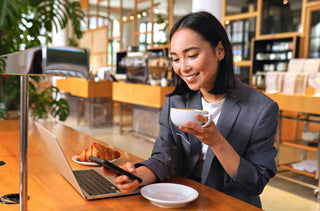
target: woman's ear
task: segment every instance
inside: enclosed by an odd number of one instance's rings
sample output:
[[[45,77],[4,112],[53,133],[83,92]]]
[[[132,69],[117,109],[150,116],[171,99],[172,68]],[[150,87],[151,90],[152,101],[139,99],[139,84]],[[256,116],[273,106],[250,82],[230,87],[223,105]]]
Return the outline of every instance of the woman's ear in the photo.
[[[215,49],[216,56],[217,56],[219,61],[223,60],[225,55],[225,51],[224,47],[221,40],[220,42],[219,40],[219,42]]]

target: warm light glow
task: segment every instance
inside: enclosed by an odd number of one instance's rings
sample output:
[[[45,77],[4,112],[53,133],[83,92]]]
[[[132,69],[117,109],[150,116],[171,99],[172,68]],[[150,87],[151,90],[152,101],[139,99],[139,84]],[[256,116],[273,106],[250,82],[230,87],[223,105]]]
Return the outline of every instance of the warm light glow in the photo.
[[[122,21],[126,22],[124,21],[127,21],[127,17],[123,17],[122,20]]]
[[[288,4],[288,0],[283,0],[283,4],[285,5]]]
[[[155,8],[154,11],[155,14],[158,14],[159,12],[159,8]]]
[[[229,20],[225,20],[225,24],[227,25],[231,22]]]
[[[137,14],[137,18],[139,19],[143,17],[142,16],[139,12],[139,14]]]
[[[130,20],[134,20],[134,16],[132,15],[130,15]]]
[[[147,12],[145,11],[143,11],[142,14],[143,17],[147,16]]]

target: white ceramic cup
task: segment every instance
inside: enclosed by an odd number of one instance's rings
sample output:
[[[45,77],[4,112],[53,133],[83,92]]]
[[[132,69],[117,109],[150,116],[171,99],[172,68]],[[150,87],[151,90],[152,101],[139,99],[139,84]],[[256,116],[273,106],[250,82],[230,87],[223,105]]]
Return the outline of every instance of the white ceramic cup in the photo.
[[[181,125],[187,127],[189,127],[185,124],[189,121],[199,125],[203,127],[205,127],[211,123],[212,119],[211,119],[209,114],[208,111],[202,110],[191,109],[185,108],[171,108],[170,111],[170,116],[171,120],[175,125],[179,127]],[[196,119],[196,114],[200,114],[208,118],[208,120],[205,124],[202,122]]]

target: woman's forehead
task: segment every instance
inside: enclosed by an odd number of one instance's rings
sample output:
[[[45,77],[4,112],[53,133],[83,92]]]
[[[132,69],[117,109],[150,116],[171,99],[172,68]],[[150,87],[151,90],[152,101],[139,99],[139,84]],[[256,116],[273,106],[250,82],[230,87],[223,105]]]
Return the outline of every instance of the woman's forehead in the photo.
[[[182,50],[188,48],[189,48],[192,46],[199,46],[205,44],[204,42],[206,42],[200,34],[190,29],[184,28],[182,29],[180,29],[175,32],[171,40],[171,51],[178,50]]]

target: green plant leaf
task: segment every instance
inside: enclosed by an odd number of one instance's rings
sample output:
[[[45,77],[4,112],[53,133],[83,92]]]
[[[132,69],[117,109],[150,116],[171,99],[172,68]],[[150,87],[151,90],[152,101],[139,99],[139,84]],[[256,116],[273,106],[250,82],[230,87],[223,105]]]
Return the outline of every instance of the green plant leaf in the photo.
[[[0,0],[0,55],[16,52],[20,50],[20,46],[24,45],[28,48],[38,46],[42,44],[40,40],[44,38],[46,44],[52,42],[52,31],[54,26],[57,31],[66,27],[69,20],[77,39],[81,38],[83,33],[80,26],[81,22],[86,17],[81,8],[79,1],[67,0]],[[57,100],[59,90],[51,87],[47,89],[43,92],[39,93],[37,88],[40,80],[31,78],[29,85],[29,104],[32,117],[37,119],[42,118],[47,118],[50,111],[54,117],[59,116],[59,120],[65,120],[68,116],[70,112],[68,102],[61,99]],[[2,88],[5,95],[1,98],[6,105],[6,109],[17,109],[19,106],[20,81],[18,76],[8,76]],[[5,70],[5,63],[3,59],[0,59],[0,72]],[[7,110],[0,111],[6,112]]]

